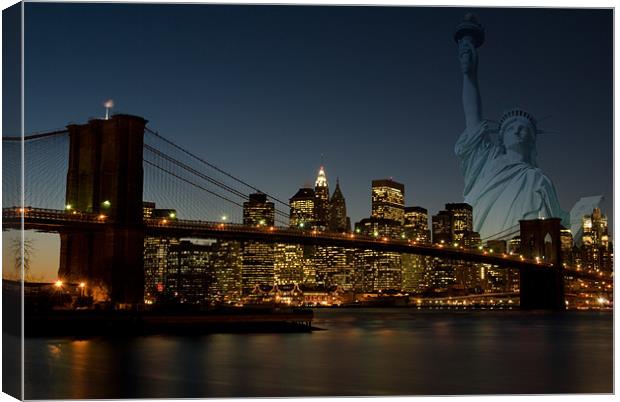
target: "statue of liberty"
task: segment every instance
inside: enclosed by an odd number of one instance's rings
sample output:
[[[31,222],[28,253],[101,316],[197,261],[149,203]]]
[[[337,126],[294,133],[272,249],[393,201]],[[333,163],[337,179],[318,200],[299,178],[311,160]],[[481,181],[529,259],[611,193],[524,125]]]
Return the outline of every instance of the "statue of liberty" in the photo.
[[[545,173],[537,167],[536,140],[540,132],[535,118],[527,112],[518,108],[506,111],[497,124],[483,119],[481,98],[477,78],[478,58],[477,48],[484,42],[484,31],[473,14],[467,14],[455,33],[455,40],[458,44],[458,55],[463,78],[462,99],[465,118],[465,129],[455,144],[455,152],[460,161],[461,170],[464,177],[464,201],[473,206],[474,230],[480,233],[481,239],[513,237],[519,229],[519,220],[554,217],[562,219],[562,225],[571,229],[574,236],[578,234],[581,217],[600,202],[601,196],[582,198],[569,214],[561,209],[553,183]]]

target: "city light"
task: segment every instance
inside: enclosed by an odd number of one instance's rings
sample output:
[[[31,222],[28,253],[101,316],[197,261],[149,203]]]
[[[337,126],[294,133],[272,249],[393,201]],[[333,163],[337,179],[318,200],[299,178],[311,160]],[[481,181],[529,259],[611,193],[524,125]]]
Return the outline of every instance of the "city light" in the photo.
[[[85,282],[81,282],[79,285],[79,287],[83,289],[83,287],[84,289],[86,285]]]
[[[98,217],[99,220],[104,220],[106,217],[106,215],[102,214],[101,213]]]
[[[57,288],[61,288],[63,286],[63,282],[61,280],[57,280],[55,283],[55,287]]]

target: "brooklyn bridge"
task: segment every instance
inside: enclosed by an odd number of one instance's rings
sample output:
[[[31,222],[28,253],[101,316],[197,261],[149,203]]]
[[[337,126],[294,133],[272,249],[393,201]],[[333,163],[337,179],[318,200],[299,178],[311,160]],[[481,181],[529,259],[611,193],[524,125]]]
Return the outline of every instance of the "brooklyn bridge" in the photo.
[[[60,234],[61,243],[59,276],[70,280],[101,284],[108,290],[112,301],[119,303],[141,303],[144,298],[144,240],[146,236],[158,237],[249,240],[271,243],[335,246],[402,253],[487,264],[503,269],[518,269],[520,273],[521,308],[564,309],[564,276],[586,280],[612,280],[612,278],[567,265],[562,259],[560,239],[561,221],[553,218],[522,221],[512,234],[520,234],[522,247],[519,254],[493,252],[485,249],[465,248],[461,245],[420,243],[414,239],[367,236],[353,232],[334,232],[288,227],[287,203],[202,158],[148,127],[144,118],[117,113],[108,119],[94,119],[85,124],[70,124],[64,129],[20,137],[3,137],[3,230],[20,229]],[[276,204],[274,225],[242,225],[242,202],[246,200],[249,192],[263,192]],[[177,211],[170,217],[144,217],[143,201],[151,201]],[[498,235],[498,239],[506,238],[504,233]]]

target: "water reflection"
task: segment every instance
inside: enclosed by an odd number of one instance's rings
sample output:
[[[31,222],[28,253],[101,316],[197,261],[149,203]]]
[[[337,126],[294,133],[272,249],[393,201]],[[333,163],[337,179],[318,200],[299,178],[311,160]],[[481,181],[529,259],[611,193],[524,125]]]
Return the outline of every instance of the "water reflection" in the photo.
[[[26,398],[142,398],[346,395],[416,395],[486,393],[612,393],[612,315],[608,313],[539,314],[515,312],[428,312],[406,309],[380,310],[324,310],[316,311],[315,325],[328,329],[307,334],[218,334],[190,337],[156,336],[112,339],[95,338],[86,340],[33,338],[25,340]]]

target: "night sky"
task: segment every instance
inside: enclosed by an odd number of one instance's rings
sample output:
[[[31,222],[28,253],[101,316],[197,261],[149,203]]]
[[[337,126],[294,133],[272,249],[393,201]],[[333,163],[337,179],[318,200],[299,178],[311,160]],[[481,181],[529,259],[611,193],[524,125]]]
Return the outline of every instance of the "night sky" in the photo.
[[[323,159],[332,191],[338,176],[352,223],[370,215],[370,180],[391,177],[405,185],[406,205],[424,206],[433,215],[448,202],[462,202],[463,182],[452,147],[464,127],[461,99],[461,74],[452,33],[466,12],[475,11],[486,30],[487,40],[480,50],[479,73],[485,119],[498,120],[504,110],[518,106],[545,120],[538,127],[555,133],[538,136],[538,164],[554,182],[563,208],[568,211],[581,196],[603,194],[603,211],[612,223],[613,121],[613,23],[611,10],[419,8],[415,7],[257,6],[111,4],[26,4],[25,24],[26,132],[44,131],[103,115],[102,101],[111,97],[116,103],[115,111],[143,116],[154,129],[219,166],[285,201],[302,186],[312,184]]]

